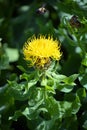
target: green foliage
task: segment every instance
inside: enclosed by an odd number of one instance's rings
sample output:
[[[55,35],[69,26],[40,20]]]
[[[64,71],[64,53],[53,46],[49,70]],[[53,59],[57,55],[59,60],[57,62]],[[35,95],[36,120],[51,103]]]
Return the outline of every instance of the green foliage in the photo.
[[[0,0],[0,130],[20,130],[18,129],[25,130],[63,130],[87,130],[87,1],[85,0],[58,0],[38,1],[40,0],[30,1]],[[36,35],[43,34],[47,35],[48,34],[52,35],[54,39],[59,39],[61,44],[62,58],[59,63],[54,63],[46,70],[40,70],[33,68],[28,68],[23,56],[22,52],[22,48],[25,41],[34,34]],[[47,9],[46,13],[42,14],[37,14],[37,9],[41,7],[44,4],[46,4],[45,8]],[[70,21],[74,15],[79,16],[70,23]]]
[[[40,124],[36,124],[33,129],[37,129],[40,130],[41,128],[44,130],[44,129],[48,129],[48,130],[55,127],[55,130],[59,127],[59,129],[63,127],[63,125],[58,125],[59,123],[55,126],[57,121],[61,123],[63,119],[66,120],[66,118],[70,118],[78,112],[81,106],[80,97],[81,99],[85,98],[85,89],[84,92],[83,92],[79,90],[78,94],[75,94],[73,99],[71,93],[68,97],[67,93],[70,93],[73,89],[76,84],[74,82],[78,76],[78,74],[74,74],[68,77],[64,75],[60,75],[51,71],[54,71],[49,69],[42,73],[44,71],[33,71],[30,73],[24,73],[20,76],[20,80],[19,84],[17,81],[8,81],[8,87],[7,85],[9,95],[13,100],[13,106],[15,105],[15,101],[25,102],[24,105],[22,103],[19,107],[19,109],[15,109],[14,112],[15,113],[11,116],[9,116],[9,119],[12,120],[12,119],[16,121],[19,117],[24,116],[30,121],[31,120],[37,121],[37,120],[41,122]],[[64,99],[62,100],[55,100],[57,99],[52,96],[56,94],[56,90],[61,91],[65,93],[62,98]],[[78,96],[80,95],[81,92],[83,95],[82,97]],[[68,122],[66,121],[67,122],[65,128],[68,124]],[[70,98],[72,99],[70,100],[66,100]],[[52,125],[51,123],[52,121]],[[45,121],[46,120],[48,121]]]

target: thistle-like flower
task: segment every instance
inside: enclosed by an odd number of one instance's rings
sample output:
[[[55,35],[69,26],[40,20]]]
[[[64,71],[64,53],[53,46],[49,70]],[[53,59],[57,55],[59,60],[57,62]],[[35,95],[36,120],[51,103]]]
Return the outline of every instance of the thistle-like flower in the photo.
[[[60,45],[59,41],[55,40],[52,40],[54,39],[50,36],[49,35],[47,39],[45,36],[41,35],[40,36],[36,38],[35,36],[30,39],[27,40],[27,43],[26,41],[23,48],[23,52],[25,60],[29,62],[30,64],[30,66],[35,66],[39,68],[43,68],[48,65],[50,65],[51,61],[54,60],[58,60],[56,61],[60,60],[62,53],[60,51]]]

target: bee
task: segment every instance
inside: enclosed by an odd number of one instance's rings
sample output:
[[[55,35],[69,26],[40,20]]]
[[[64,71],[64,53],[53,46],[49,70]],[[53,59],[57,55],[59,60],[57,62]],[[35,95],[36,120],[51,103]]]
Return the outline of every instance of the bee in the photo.
[[[45,9],[45,5],[46,4],[42,5],[43,6],[39,8],[35,11],[39,14],[45,14],[47,11],[46,7]]]
[[[71,26],[74,27],[78,28],[81,27],[81,24],[79,20],[78,21],[78,16],[73,15],[70,20],[71,21],[69,21]]]

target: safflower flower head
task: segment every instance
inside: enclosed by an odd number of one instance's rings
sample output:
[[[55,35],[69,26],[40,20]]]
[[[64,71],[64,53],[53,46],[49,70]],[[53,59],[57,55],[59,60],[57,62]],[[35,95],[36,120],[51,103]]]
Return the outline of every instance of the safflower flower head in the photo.
[[[49,36],[46,38],[46,36],[42,35],[40,35],[37,37],[34,36],[26,41],[23,47],[23,49],[24,59],[30,63],[30,66],[34,66],[38,68],[45,68],[45,67],[50,65],[52,60],[58,60],[56,61],[60,60],[62,53],[60,51],[60,45],[59,41],[55,40],[53,40],[53,37]]]

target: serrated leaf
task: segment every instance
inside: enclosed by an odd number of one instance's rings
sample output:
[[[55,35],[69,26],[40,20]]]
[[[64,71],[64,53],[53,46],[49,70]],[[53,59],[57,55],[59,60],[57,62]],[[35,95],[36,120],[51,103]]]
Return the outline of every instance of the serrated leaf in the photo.
[[[63,92],[67,93],[71,91],[73,90],[71,89],[73,89],[75,85],[74,81],[78,76],[78,74],[75,74],[68,77],[64,76],[61,77],[61,74],[60,77],[61,79],[59,83],[59,81],[54,79],[54,82],[56,83],[55,87],[56,85],[55,89],[56,88]]]
[[[31,107],[31,106],[24,108],[26,109],[22,112],[23,116],[24,114],[28,120],[34,119],[38,118],[40,112],[42,111],[46,112],[47,111],[46,108],[41,107],[41,106],[43,103],[43,99],[39,101],[37,102],[39,103],[35,103],[37,104]]]
[[[68,77],[63,80],[66,84],[71,85],[75,85],[74,81],[75,81],[78,76],[78,74],[74,74]]]
[[[28,99],[29,97],[29,91],[30,89],[28,87],[28,83],[24,83],[26,82],[22,83],[18,84],[18,83],[14,81],[10,81],[9,84],[9,91],[11,96],[16,100],[18,100],[23,101]]]

